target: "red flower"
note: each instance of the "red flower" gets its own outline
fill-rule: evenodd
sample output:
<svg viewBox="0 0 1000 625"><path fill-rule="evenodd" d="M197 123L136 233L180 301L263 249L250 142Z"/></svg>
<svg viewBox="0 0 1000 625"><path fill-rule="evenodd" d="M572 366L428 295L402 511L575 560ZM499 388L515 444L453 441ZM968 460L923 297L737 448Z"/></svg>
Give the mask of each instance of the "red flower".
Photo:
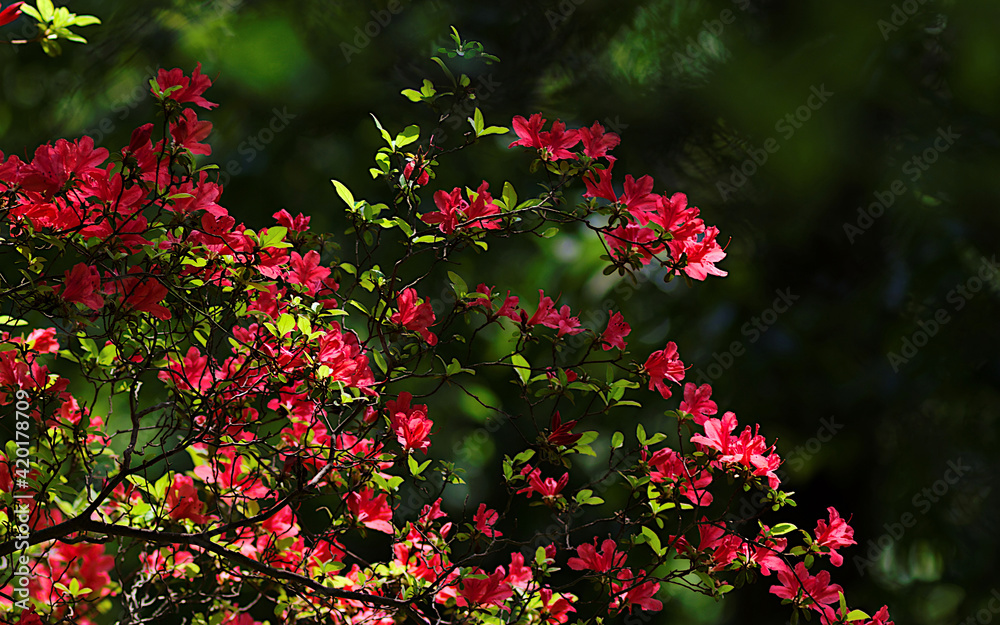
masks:
<svg viewBox="0 0 1000 625"><path fill-rule="evenodd" d="M303 232L309 229L309 223L312 218L300 213L293 218L286 209L282 209L272 215L279 225L285 227L290 231Z"/></svg>
<svg viewBox="0 0 1000 625"><path fill-rule="evenodd" d="M426 168L426 165L421 165L415 184L416 186L423 186L429 183L430 177L429 172ZM404 166L403 175L406 180L412 180L414 173L416 163L413 159L409 159Z"/></svg>
<svg viewBox="0 0 1000 625"><path fill-rule="evenodd" d="M421 220L429 224L439 224L439 230L446 235L454 232L456 225L462 221L461 211L469 205L461 196L461 191L460 187L455 187L450 193L443 190L436 191L433 198L438 211L424 214L420 216Z"/></svg>
<svg viewBox="0 0 1000 625"><path fill-rule="evenodd" d="M409 330L418 332L427 343L433 347L437 342L437 336L429 331L428 327L435 323L435 317L431 304L427 302L417 305L418 297L414 288L406 288L397 298L398 311L391 316L391 321L401 325Z"/></svg>
<svg viewBox="0 0 1000 625"><path fill-rule="evenodd" d="M494 573L489 575L484 579L466 578L462 580L462 585L458 592L457 601L457 606L480 605L495 605L506 611L511 611L503 603L514 594L509 583L504 580L507 576L503 566L499 566ZM480 569L475 569L474 574L482 575L485 573Z"/></svg>
<svg viewBox="0 0 1000 625"><path fill-rule="evenodd" d="M20 6L24 2L17 2L0 11L0 26L2 26L10 23L17 19L21 14ZM22 622L28 622L24 621L22 616ZM37 620L37 615L35 617Z"/></svg>
<svg viewBox="0 0 1000 625"><path fill-rule="evenodd" d="M428 437L433 423L427 416L427 405L410 406L412 395L408 392L401 392L397 401L389 400L386 405L390 416L391 427L404 451L420 450L425 453L430 444Z"/></svg>
<svg viewBox="0 0 1000 625"><path fill-rule="evenodd" d="M887 607L885 604L872 618L870 621L866 621L861 625L894 625L894 622L889 620L889 616Z"/></svg>
<svg viewBox="0 0 1000 625"><path fill-rule="evenodd" d="M803 562L799 562L795 566L794 570L786 568L778 571L777 575L781 585L770 586L769 592L781 598L791 600L797 605L811 608L823 615L823 622L832 622L835 618L835 613L829 604L839 601L839 593L843 590L841 586L830 583L830 575L828 571L821 571L815 576L810 575Z"/></svg>
<svg viewBox="0 0 1000 625"><path fill-rule="evenodd" d="M515 116L512 122L512 126L519 139L511 143L508 147L511 148L518 146L528 147L537 149L541 147L541 141L539 134L546 121L539 113L535 113L527 120L522 116Z"/></svg>
<svg viewBox="0 0 1000 625"><path fill-rule="evenodd" d="M353 492L348 495L347 504L349 510L361 524L372 529L392 535L395 531L391 524L392 512L386 501L387 496L384 492L376 497L371 489L366 487L359 492Z"/></svg>
<svg viewBox="0 0 1000 625"><path fill-rule="evenodd" d="M624 321L623 315L619 312L611 314L606 330L605 330L601 337L602 347L605 352L615 347L623 351L626 346L624 339L631 331L630 325Z"/></svg>
<svg viewBox="0 0 1000 625"><path fill-rule="evenodd" d="M650 376L649 390L656 389L664 399L668 399L672 393L666 384L667 380L679 384L685 373L684 363L678 357L676 344L670 341L663 350L657 350L650 355L643 366L646 371Z"/></svg>
<svg viewBox="0 0 1000 625"><path fill-rule="evenodd" d="M626 553L616 552L617 543L609 538L602 541L600 553L596 549L597 539L595 538L593 544L585 543L578 546L577 551L578 557L569 558L567 565L574 570L590 570L601 573L622 567L627 559Z"/></svg>
<svg viewBox="0 0 1000 625"><path fill-rule="evenodd" d="M836 552L836 548L857 544L853 537L853 529L848 525L848 521L841 518L835 508L831 506L828 510L829 514L829 523L821 519L817 523L815 534L814 544L823 547L829 547L830 560L833 565L839 567L843 562L843 556Z"/></svg>
<svg viewBox="0 0 1000 625"><path fill-rule="evenodd" d="M104 147L95 149L92 137L85 136L73 143L60 138L54 146L44 145L38 147L30 164L25 165L21 171L22 178L21 184L24 189L45 194L53 194L62 191L72 177L90 181L96 173L104 174L98 167L107 160L109 153Z"/></svg>
<svg viewBox="0 0 1000 625"><path fill-rule="evenodd" d="M661 586L658 582L648 581L638 584L634 583L634 577L631 569L624 569L618 573L617 577L622 583L611 583L614 600L611 606L616 607L623 604L627 606L630 614L633 604L650 611L658 611L662 609L662 602L653 598ZM643 576L647 573L642 569L639 576Z"/></svg>
<svg viewBox="0 0 1000 625"><path fill-rule="evenodd" d="M541 614L543 622L548 623L560 624L568 622L568 612L575 612L571 602L577 599L572 595L554 595L552 590L548 588L542 588L539 592L541 603Z"/></svg>
<svg viewBox="0 0 1000 625"><path fill-rule="evenodd" d="M306 292L311 295L315 294L318 288L332 271L327 267L320 266L320 254L314 250L309 250L304 257L297 252L292 252L289 263L291 269L288 273L289 281L295 284L300 284L306 287Z"/></svg>
<svg viewBox="0 0 1000 625"><path fill-rule="evenodd" d="M190 78L186 77L180 68L169 70L160 69L157 76L157 83L161 91L165 91L171 87L179 85L181 88L172 92L168 97L179 103L190 102L198 106L209 109L219 105L208 101L201 96L211 85L211 81L201 74L201 64L198 63Z"/></svg>
<svg viewBox="0 0 1000 625"><path fill-rule="evenodd" d="M192 478L184 475L176 475L166 497L166 507L169 511L169 516L176 520L189 519L198 524L205 524L210 517L202 514L206 505L200 500Z"/></svg>
<svg viewBox="0 0 1000 625"><path fill-rule="evenodd" d="M476 529L488 537L493 538L501 537L502 533L494 529L493 526L497 521L499 517L498 513L494 510L487 508L485 503L481 503L476 513L473 518Z"/></svg>
<svg viewBox="0 0 1000 625"><path fill-rule="evenodd" d="M471 203L463 198L460 187L456 187L450 192L439 190L434 195L434 201L438 211L424 214L420 216L421 220L429 224L439 224L439 230L445 234L451 234L462 224L469 228L496 229L500 227L499 209L488 190L488 183L484 180L480 185Z"/></svg>
<svg viewBox="0 0 1000 625"><path fill-rule="evenodd" d="M169 310L160 304L167 294L167 288L155 277L151 276L143 278L131 275L122 280L119 285L110 285L104 288L106 293L115 290L124 295L123 304L139 312L147 312L161 320L171 319L171 314ZM139 268L133 268L136 272Z"/></svg>
<svg viewBox="0 0 1000 625"><path fill-rule="evenodd" d="M527 492L529 499L533 492L537 492L544 498L556 498L568 482L569 476L567 471L558 481L553 478L548 478L542 479L540 469L531 470L531 466L527 466L522 470L522 474L528 474L529 485L521 490L517 491L518 494Z"/></svg>
<svg viewBox="0 0 1000 625"><path fill-rule="evenodd" d="M579 422L575 420L562 424L559 411L554 412L551 422L551 432L547 437L548 442L553 445L560 445L571 446L582 437L582 434L572 434L572 428Z"/></svg>
<svg viewBox="0 0 1000 625"><path fill-rule="evenodd" d="M61 296L65 301L81 303L93 310L99 310L104 304L104 298L95 292L100 289L100 274L96 268L83 263L79 263L69 270L65 272L64 289Z"/></svg>
<svg viewBox="0 0 1000 625"><path fill-rule="evenodd" d="M519 139L511 143L508 147L520 146L534 148L541 151L542 160L555 160L572 158L574 154L568 150L581 140L578 130L566 130L565 125L560 121L555 121L549 131L540 131L547 121L539 114L534 114L527 120L521 116L513 117L512 126Z"/></svg>
<svg viewBox="0 0 1000 625"><path fill-rule="evenodd" d="M194 154L211 155L211 148L208 144L199 143L210 135L213 123L206 121L199 121L194 110L185 108L179 119L171 124L170 133L176 144L190 151Z"/></svg>
<svg viewBox="0 0 1000 625"><path fill-rule="evenodd" d="M614 157L606 154L620 143L620 137L616 133L610 132L606 133L603 127L599 122L595 122L591 128L582 127L577 131L584 146L584 154L591 158L605 157L609 160L613 161Z"/></svg>
<svg viewBox="0 0 1000 625"><path fill-rule="evenodd" d="M708 417L717 413L718 409L716 403L710 399L712 390L709 384L705 384L699 387L692 383L686 383L684 390L684 399L680 404L679 409L692 415L696 424L704 424Z"/></svg>

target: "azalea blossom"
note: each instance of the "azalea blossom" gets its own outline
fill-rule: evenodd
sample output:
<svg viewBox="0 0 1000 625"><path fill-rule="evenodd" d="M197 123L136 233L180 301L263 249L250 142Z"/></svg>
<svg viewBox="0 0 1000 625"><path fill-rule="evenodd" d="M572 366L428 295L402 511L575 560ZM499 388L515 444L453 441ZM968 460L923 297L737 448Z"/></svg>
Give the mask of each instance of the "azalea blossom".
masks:
<svg viewBox="0 0 1000 625"><path fill-rule="evenodd" d="M624 319L623 315L619 312L612 313L609 311L610 316L607 328L601 335L602 348L605 352L616 347L621 350L624 350L626 346L624 339L631 331L631 327Z"/></svg>
<svg viewBox="0 0 1000 625"><path fill-rule="evenodd" d="M790 600L797 605L810 608L820 613L825 624L836 619L834 611L829 605L839 601L839 595L843 590L841 586L830 583L830 572L821 570L816 576L811 575L803 562L798 562L793 569L787 568L776 572L781 585L774 585L770 587L769 591L781 598Z"/></svg>
<svg viewBox="0 0 1000 625"><path fill-rule="evenodd" d="M617 552L617 543L609 538L602 541L600 551L597 550L597 539L595 538L593 544L583 543L577 547L578 557L570 557L567 563L572 570L590 570L601 573L624 566L627 557L625 553Z"/></svg>
<svg viewBox="0 0 1000 625"><path fill-rule="evenodd" d="M429 331L428 327L434 324L435 318L431 304L426 302L417 305L418 297L415 289L407 287L397 298L397 305L399 309L390 318L393 323L397 323L409 330L418 332L427 343L432 346L437 344L437 336Z"/></svg>
<svg viewBox="0 0 1000 625"><path fill-rule="evenodd" d="M854 530L848 525L848 521L841 518L833 506L827 508L829 515L829 523L821 518L817 523L813 544L822 547L828 547L831 564L838 567L843 564L843 556L835 550L841 547L857 544L853 537Z"/></svg>
<svg viewBox="0 0 1000 625"><path fill-rule="evenodd" d="M649 390L657 390L665 400L673 394L665 382L669 381L678 384L685 374L684 364L679 358L676 344L670 341L663 350L658 350L650 354L643 367L650 377Z"/></svg>

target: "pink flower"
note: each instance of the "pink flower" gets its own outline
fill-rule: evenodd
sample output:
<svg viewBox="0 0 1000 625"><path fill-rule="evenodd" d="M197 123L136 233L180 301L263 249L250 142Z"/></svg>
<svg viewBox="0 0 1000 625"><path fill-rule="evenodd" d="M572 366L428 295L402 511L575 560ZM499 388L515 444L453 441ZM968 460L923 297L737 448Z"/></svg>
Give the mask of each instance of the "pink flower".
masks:
<svg viewBox="0 0 1000 625"><path fill-rule="evenodd" d="M146 312L161 320L171 319L171 314L169 310L160 304L167 294L167 288L154 276L144 276L130 275L124 278L119 285L110 284L105 287L106 293L116 290L123 295L123 305L139 312ZM139 271L138 267L133 267L133 274Z"/></svg>
<svg viewBox="0 0 1000 625"><path fill-rule="evenodd" d="M410 406L412 395L404 390L396 401L391 400L386 403L390 418L390 426L404 450L420 450L425 453L430 444L428 437L433 423L427 416L427 405Z"/></svg>
<svg viewBox="0 0 1000 625"><path fill-rule="evenodd" d="M848 525L848 521L841 518L833 506L828 507L829 523L821 519L817 523L815 534L814 544L823 547L828 547L831 564L838 567L843 564L843 556L836 552L836 548L857 544L853 537L853 529Z"/></svg>
<svg viewBox="0 0 1000 625"><path fill-rule="evenodd" d="M175 475L171 486L167 494L165 503L171 518L176 520L189 519L198 524L206 523L211 518L203 514L205 505L199 498L198 493L190 476L180 475Z"/></svg>
<svg viewBox="0 0 1000 625"><path fill-rule="evenodd" d="M862 625L894 625L894 622L889 620L889 616L887 607L885 604L872 618L872 619L863 623Z"/></svg>
<svg viewBox="0 0 1000 625"><path fill-rule="evenodd" d="M285 227L290 231L303 232L309 229L309 223L312 218L300 213L293 218L286 209L282 209L272 215L279 225Z"/></svg>
<svg viewBox="0 0 1000 625"><path fill-rule="evenodd" d="M511 611L503 603L514 594L509 583L504 580L507 576L503 566L499 566L494 573L489 575L484 579L466 578L462 580L457 598L457 605L462 607L472 605L495 605L506 611ZM483 575L485 573L480 569L474 569L473 574Z"/></svg>
<svg viewBox="0 0 1000 625"><path fill-rule="evenodd" d="M612 607L623 605L627 606L630 614L634 604L645 610L656 611L662 610L662 602L653 598L661 586L658 582L648 581L636 584L634 575L630 569L624 569L618 573L617 578L621 583L611 582L613 600ZM640 578L646 575L646 571L640 570Z"/></svg>
<svg viewBox="0 0 1000 625"><path fill-rule="evenodd" d="M593 544L585 543L578 546L577 551L578 557L569 558L567 565L574 570L590 570L602 573L622 567L625 563L627 557L625 553L617 552L617 543L609 538L604 540L601 545L601 552L596 551L597 539L595 538Z"/></svg>
<svg viewBox="0 0 1000 625"><path fill-rule="evenodd" d="M2 26L10 23L17 19L21 14L20 6L24 2L16 2L0 11L0 26ZM35 618L38 618L36 614Z"/></svg>
<svg viewBox="0 0 1000 625"><path fill-rule="evenodd" d="M518 494L527 492L530 499L532 493L537 492L544 498L548 499L557 497L568 482L569 476L567 471L558 481L553 478L542 479L540 469L536 469L532 470L529 465L522 470L522 474L528 474L529 485L521 490L517 491Z"/></svg>
<svg viewBox="0 0 1000 625"><path fill-rule="evenodd" d="M476 529L485 535L490 538L496 538L502 536L502 533L494 529L493 526L497 521L499 517L498 513L494 510L487 508L485 503L481 503L476 513L473 518Z"/></svg>
<svg viewBox="0 0 1000 625"><path fill-rule="evenodd" d="M591 158L607 157L609 161L615 159L607 153L620 143L620 136L612 132L607 132L599 122L595 122L590 128L583 127L577 130L584 147L584 154Z"/></svg>
<svg viewBox="0 0 1000 625"><path fill-rule="evenodd" d="M320 265L320 254L314 250L309 250L304 257L297 252L292 252L289 262L290 270L288 274L288 280L294 284L300 284L306 287L306 292L311 295L315 294L318 288L331 273L329 268Z"/></svg>
<svg viewBox="0 0 1000 625"><path fill-rule="evenodd" d="M615 347L621 350L625 350L626 344L623 338L630 333L631 329L630 325L624 321L624 316L619 312L611 314L608 325L601 337L602 347L605 352Z"/></svg>
<svg viewBox="0 0 1000 625"><path fill-rule="evenodd" d="M673 394L666 384L667 380L679 384L685 373L684 365L677 354L677 348L675 342L669 342L664 349L653 352L644 364L644 368L650 376L649 390L657 389L665 400Z"/></svg>
<svg viewBox="0 0 1000 625"><path fill-rule="evenodd" d="M512 126L519 139L511 143L508 147L520 146L532 148L540 151L542 160L556 160L572 158L574 154L568 150L580 142L580 136L578 130L566 130L565 124L558 120L553 123L550 131L542 131L541 128L546 124L546 120L539 114L534 114L528 119L518 115L513 118Z"/></svg>
<svg viewBox="0 0 1000 625"><path fill-rule="evenodd" d="M427 343L433 347L437 342L437 336L429 331L428 327L434 324L435 318L432 307L429 303L417 304L418 296L414 288L406 288L397 298L398 311L391 316L391 322L400 324L409 330L418 332Z"/></svg>
<svg viewBox="0 0 1000 625"><path fill-rule="evenodd" d="M104 299L97 292L100 288L100 274L95 267L83 263L79 263L71 269L65 272L64 289L61 296L65 301L80 303L93 310L99 310L104 304Z"/></svg>
<svg viewBox="0 0 1000 625"><path fill-rule="evenodd" d="M803 562L799 562L795 566L794 570L786 568L778 571L777 575L781 585L770 586L769 592L781 598L791 600L797 605L810 608L822 614L825 622L829 622L835 619L834 610L828 605L839 601L839 593L843 590L841 586L830 583L830 575L828 571L821 571L815 576L810 575Z"/></svg>
<svg viewBox="0 0 1000 625"><path fill-rule="evenodd" d="M717 413L718 409L716 403L710 399L712 390L710 385L706 384L699 387L692 383L686 383L684 390L684 399L680 404L679 409L692 415L696 424L700 425L704 424L708 417Z"/></svg>
<svg viewBox="0 0 1000 625"><path fill-rule="evenodd" d="M182 87L172 92L168 97L179 103L190 102L198 106L209 109L216 107L218 104L209 102L201 96L211 85L211 80L201 74L201 64L198 63L190 78L186 77L180 68L169 70L160 69L157 76L156 80L160 90L164 91L174 86Z"/></svg>
<svg viewBox="0 0 1000 625"><path fill-rule="evenodd" d="M392 535L395 532L391 523L392 517L392 511L387 502L387 496L385 492L375 497L371 488L366 487L359 492L351 492L347 498L347 506L358 522L369 528Z"/></svg>
<svg viewBox="0 0 1000 625"><path fill-rule="evenodd" d="M428 184L430 177L429 172L426 165L422 164L418 173L415 185L422 186ZM413 180L416 162L412 159L408 159L404 167L403 175L406 180Z"/></svg>

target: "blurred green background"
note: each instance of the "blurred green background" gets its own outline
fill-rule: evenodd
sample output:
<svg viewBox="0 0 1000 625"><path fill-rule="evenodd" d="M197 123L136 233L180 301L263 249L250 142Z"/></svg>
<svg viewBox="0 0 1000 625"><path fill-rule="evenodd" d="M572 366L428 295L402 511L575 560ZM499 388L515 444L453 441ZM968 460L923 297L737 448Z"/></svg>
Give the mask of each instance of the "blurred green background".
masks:
<svg viewBox="0 0 1000 625"><path fill-rule="evenodd" d="M896 622L940 625L997 619L988 602L1000 586L997 558L1000 379L997 332L1000 240L998 112L1000 108L1000 5L987 1L848 2L600 0L497 2L185 1L103 2L69 2L72 11L99 15L105 24L81 29L90 45L67 45L61 58L47 59L35 46L0 47L0 149L27 158L40 142L87 133L114 152L153 111L147 82L157 67L192 69L198 61L215 83L206 96L220 107L198 115L215 123L212 161L227 172L222 204L250 227L265 225L278 208L312 215L314 229L343 232L342 206L328 179L342 179L358 196L381 202L384 189L366 173L379 143L370 112L397 131L410 122L432 129L432 114L398 94L440 74L427 59L445 40L450 24L500 58L498 66L469 63L487 122L506 126L514 115L541 112L575 127L599 120L622 136L616 172L653 175L658 192L683 191L728 243L727 277L685 287L682 280L664 284L655 273L636 294L604 275L593 238L578 236L526 242L495 255L462 257L462 275L520 293L531 311L538 286L559 294L583 320L599 318L609 298L634 326L629 345L637 359L675 339L692 381L713 383L717 403L779 440L787 488L798 492L791 519L811 530L830 504L852 519L857 542L834 575L853 605L871 612L887 602ZM783 623L790 613L765 591L772 577L719 603L681 592L650 623ZM481 417L469 402L447 415L438 411L434 451L456 450L485 499L499 497L497 486L476 476L497 475L505 433L475 438ZM450 162L435 187L512 181L524 198L535 188L524 153L507 150L504 136ZM645 417L655 422L664 407L651 401ZM906 512L915 524L896 533ZM16 36L20 21L1 32Z"/></svg>

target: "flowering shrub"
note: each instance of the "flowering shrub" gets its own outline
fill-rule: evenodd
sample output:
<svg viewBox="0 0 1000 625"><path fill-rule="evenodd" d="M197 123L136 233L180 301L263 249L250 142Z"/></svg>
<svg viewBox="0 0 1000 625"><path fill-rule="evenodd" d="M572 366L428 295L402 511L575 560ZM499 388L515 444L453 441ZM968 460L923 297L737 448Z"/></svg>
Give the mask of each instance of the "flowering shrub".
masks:
<svg viewBox="0 0 1000 625"><path fill-rule="evenodd" d="M474 180L474 188L439 189L433 181L456 153L508 128L487 125L476 108L460 144L444 147L412 125L395 135L375 121L383 140L370 173L388 185L384 204L355 198L347 186L334 180L356 240L340 249L310 228L310 217L278 211L266 228L249 229L220 204L222 190L196 156L209 156L211 123L201 119L210 82L198 69L161 71L151 87L164 121L135 128L128 145L112 152L86 137L38 147L30 161L0 154L0 220L3 224L5 329L0 336L0 402L17 408L18 426L0 464L2 556L31 574L8 580L0 600L8 622L95 624L118 612L125 623L153 622L185 609L199 623L254 625L269 612L281 623L603 622L626 613L661 610L667 584L717 597L773 572L771 592L798 612L818 611L822 623L887 623L886 607L873 617L851 608L823 564L841 565L839 549L854 544L853 530L833 507L812 533L782 522L769 527L752 518L726 522L736 494L757 490L775 511L792 503L775 472L782 459L759 428L718 409L709 386L684 383L685 366L674 341L647 355L628 352L631 324L618 310L601 333L583 327L572 309L540 289L537 307L532 296L448 272L455 303L439 318L428 298L439 275L433 268L466 253L485 254L511 236L553 236L573 224L593 232L605 249L606 272L625 276L653 264L689 281L724 275L718 228L706 225L682 193L656 194L652 178L615 175L617 136L597 124L575 130L536 114L513 118L514 148L545 178L541 195L521 200L510 183ZM461 470L435 450L435 433L454 408L434 403L437 389L486 371L500 371L518 390L500 413L524 442L492 467L510 497L503 510L472 499L463 511L443 511L443 493L464 482ZM669 413L675 431L604 436L587 426L641 404L671 407L675 391L684 397ZM451 84L403 92L449 116L470 102L469 78L448 73ZM487 328L509 337L511 349L500 359L477 359L476 342ZM548 508L557 528L544 532L517 522L516 511L530 505ZM587 350L568 368L555 357L576 334L586 337ZM398 246L402 251L391 268L372 263L374 249ZM429 495L419 511L402 505L403 495L414 492ZM461 345L468 357L447 362L434 355ZM590 455L607 467L596 473L580 465ZM567 202L572 184L583 184L581 202Z"/></svg>

